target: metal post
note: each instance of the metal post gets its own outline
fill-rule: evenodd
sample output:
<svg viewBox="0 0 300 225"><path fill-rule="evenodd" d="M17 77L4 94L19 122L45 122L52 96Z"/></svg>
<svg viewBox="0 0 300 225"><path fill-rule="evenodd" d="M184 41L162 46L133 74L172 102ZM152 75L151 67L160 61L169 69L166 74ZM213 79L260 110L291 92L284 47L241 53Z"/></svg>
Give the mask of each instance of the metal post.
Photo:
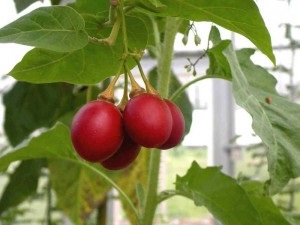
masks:
<svg viewBox="0 0 300 225"><path fill-rule="evenodd" d="M213 131L212 140L212 144L208 152L208 165L222 166L222 171L228 175L234 176L234 164L230 156L230 152L229 145L230 147L230 142L234 137L234 130L235 125L234 120L234 103L232 95L231 87L231 83L227 81L219 79L214 79L212 86L212 121L212 133Z"/></svg>

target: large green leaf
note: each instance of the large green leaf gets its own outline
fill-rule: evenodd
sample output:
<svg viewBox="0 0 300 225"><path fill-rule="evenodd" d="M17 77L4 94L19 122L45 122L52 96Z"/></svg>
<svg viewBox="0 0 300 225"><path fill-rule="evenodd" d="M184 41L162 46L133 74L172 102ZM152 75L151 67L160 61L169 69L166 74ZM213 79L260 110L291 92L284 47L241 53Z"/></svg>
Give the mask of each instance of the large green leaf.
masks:
<svg viewBox="0 0 300 225"><path fill-rule="evenodd" d="M299 163L300 155L299 151L300 143L300 133L299 135L300 125L298 119L300 115L300 106L287 100L279 95L275 88L277 82L275 78L263 68L254 64L250 59L251 55L254 53L254 49L242 49L236 53L232 50L228 40L222 41L219 33L216 27L213 27L210 34L210 39L214 45L209 51L210 68L206 71L210 75L217 78L221 78L233 81L233 90L236 102L250 113L253 119L253 128L256 133L269 148L267 152L269 173L271 178L269 188L269 192L273 194L281 190L291 178L300 177L300 167Z"/></svg>
<svg viewBox="0 0 300 225"><path fill-rule="evenodd" d="M262 17L257 6L253 0L227 0L225 1L215 0L162 0L160 2L167 7L160 8L159 12L155 15L162 16L168 16L179 17L190 20L197 21L210 21L232 31L236 32L246 37L264 53L268 56L273 63L275 63L275 57L272 51L271 39ZM139 0L138 2L143 3L143 0Z"/></svg>
<svg viewBox="0 0 300 225"><path fill-rule="evenodd" d="M227 57L231 69L234 95L237 103L250 113L253 119L253 128L256 133L268 147L267 155L268 159L268 168L270 176L269 191L272 194L276 193L282 189L288 182L292 178L300 177L300 149L300 105L290 102L286 99L278 95L275 89L276 79L263 68L254 64L249 58L255 51L251 49L246 49L239 51L237 56L231 45L223 52Z"/></svg>
<svg viewBox="0 0 300 225"><path fill-rule="evenodd" d="M0 200L0 215L5 211L11 207L15 207L27 199L28 197L36 192L40 175L41 168L45 162L42 160L26 160L22 161L10 176L9 181L5 187Z"/></svg>
<svg viewBox="0 0 300 225"><path fill-rule="evenodd" d="M255 207L260 216L261 220L262 220L263 224L281 224L289 224L287 219L283 218L281 214L280 210L277 205L274 204L273 199L265 195L264 184L260 182L256 181L246 181L241 183L241 187L245 190L250 200Z"/></svg>
<svg viewBox="0 0 300 225"><path fill-rule="evenodd" d="M12 145L17 145L32 132L36 129L42 127L50 127L56 122L58 118L74 108L74 103L73 86L68 84L59 83L53 84L32 84L21 82L17 82L9 92L4 95L5 115L5 119L4 126L7 137Z"/></svg>
<svg viewBox="0 0 300 225"><path fill-rule="evenodd" d="M52 129L46 131L40 135L29 140L21 144L13 150L8 152L0 157L0 172L6 170L11 163L19 160L36 159L44 158L53 159L58 159L67 160L80 163L78 157L74 150L71 142L69 128L61 123L57 123Z"/></svg>
<svg viewBox="0 0 300 225"><path fill-rule="evenodd" d="M122 35L120 34L114 46L109 47L103 45L89 44L82 49L73 52L65 53L60 53L42 49L34 49L27 53L21 62L17 64L9 74L18 80L26 81L34 83L48 83L62 81L77 84L90 84L97 83L106 78L115 74L118 70L121 64L121 60L123 52ZM147 43L148 37L147 29L142 21L133 17L127 17L126 23L127 21L128 43L130 48L138 50L144 49ZM99 30L99 17L85 16L86 22L87 30L91 36L96 36L99 38L107 37L110 33L110 29L103 29Z"/></svg>
<svg viewBox="0 0 300 225"><path fill-rule="evenodd" d="M255 186L251 185L247 185L246 189L241 186L232 178L222 173L218 167L211 167L204 169L202 168L194 161L191 167L188 171L187 174L182 177L177 176L176 183L176 190L182 194L192 199L197 206L204 206L224 225L272 225L277 224L286 225L290 224L285 219L272 201L272 199L263 195L263 191L253 191Z"/></svg>
<svg viewBox="0 0 300 225"><path fill-rule="evenodd" d="M65 160L49 160L49 166L52 185L55 191L57 199L57 207L63 211L71 220L74 224L79 225L86 224L85 222L93 211L101 202L105 200L107 192L112 187L106 182L102 180L100 176L93 171L77 163L69 162Z"/></svg>
<svg viewBox="0 0 300 225"><path fill-rule="evenodd" d="M72 8L65 6L53 6L51 7L42 7L35 10L0 29L0 43L14 43L38 47L60 52L70 52L82 48L88 44L88 36L85 30L85 23L83 18Z"/></svg>

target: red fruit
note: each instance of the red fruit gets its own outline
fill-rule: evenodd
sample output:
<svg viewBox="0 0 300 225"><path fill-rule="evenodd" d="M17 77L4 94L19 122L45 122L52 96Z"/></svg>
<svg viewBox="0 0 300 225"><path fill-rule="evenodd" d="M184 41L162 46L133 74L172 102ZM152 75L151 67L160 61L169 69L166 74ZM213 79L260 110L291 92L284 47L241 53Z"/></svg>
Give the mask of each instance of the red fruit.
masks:
<svg viewBox="0 0 300 225"><path fill-rule="evenodd" d="M140 151L141 148L142 147L133 141L126 134L123 141L123 142L121 146L115 154L109 158L101 162L101 165L105 168L111 170L119 170L125 168L131 164L137 157Z"/></svg>
<svg viewBox="0 0 300 225"><path fill-rule="evenodd" d="M108 158L114 154L122 144L123 139L122 116L120 112L116 106L109 102L105 101L97 100L86 104L79 110L73 119L71 127L71 137L73 145L78 154L84 159L91 162L97 162L102 161Z"/></svg>
<svg viewBox="0 0 300 225"><path fill-rule="evenodd" d="M184 132L185 127L185 123L183 115L179 107L172 102L166 99L165 100L169 108L172 115L173 124L171 133L168 139L163 145L158 148L163 149L168 149L173 147L179 144L182 139Z"/></svg>
<svg viewBox="0 0 300 225"><path fill-rule="evenodd" d="M144 93L130 99L125 108L123 114L124 126L128 135L132 138L132 140L142 146L150 148L154 147L158 147L165 143L170 135L172 127L172 116L168 106L160 97L152 94Z"/></svg>

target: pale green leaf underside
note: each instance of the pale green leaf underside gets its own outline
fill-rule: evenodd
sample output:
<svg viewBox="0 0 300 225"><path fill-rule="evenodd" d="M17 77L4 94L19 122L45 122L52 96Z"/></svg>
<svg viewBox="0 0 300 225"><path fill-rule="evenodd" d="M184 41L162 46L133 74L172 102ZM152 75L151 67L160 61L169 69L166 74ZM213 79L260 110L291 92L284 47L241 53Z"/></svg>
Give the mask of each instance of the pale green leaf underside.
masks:
<svg viewBox="0 0 300 225"><path fill-rule="evenodd" d="M275 57L272 50L271 39L269 33L261 16L258 8L253 0L226 0L228 1L213 0L161 0L161 3L167 6L156 14L160 16L170 16L179 17L195 21L210 21L232 31L236 32L246 37L266 55L267 55L272 62L275 63Z"/></svg>
<svg viewBox="0 0 300 225"><path fill-rule="evenodd" d="M289 224L283 217L278 209L269 197L263 196L263 191L252 192L253 189L248 190L239 185L234 179L222 173L218 167L211 167L203 169L194 161L191 167L188 171L187 174L182 177L177 176L176 183L176 189L184 195L192 199L197 206L204 206L224 225L273 225L277 222L282 225L287 225Z"/></svg>
<svg viewBox="0 0 300 225"><path fill-rule="evenodd" d="M256 133L268 147L267 155L268 159L268 168L270 176L270 180L269 193L274 194L281 190L288 182L292 178L300 177L300 167L299 163L300 159L300 120L300 106L285 99L277 94L275 90L276 80L262 68L253 64L250 60L250 56L255 51L247 49L239 52L237 57L231 45L224 52L229 62L232 74L233 90L237 103L250 113L253 119L253 128ZM270 99L267 102L266 98Z"/></svg>
<svg viewBox="0 0 300 225"><path fill-rule="evenodd" d="M85 29L85 23L83 18L72 8L65 6L55 6L51 7L41 7L22 17L0 29L0 43L14 43L43 48L59 52L70 52L84 47L88 42L88 36L84 29Z"/></svg>

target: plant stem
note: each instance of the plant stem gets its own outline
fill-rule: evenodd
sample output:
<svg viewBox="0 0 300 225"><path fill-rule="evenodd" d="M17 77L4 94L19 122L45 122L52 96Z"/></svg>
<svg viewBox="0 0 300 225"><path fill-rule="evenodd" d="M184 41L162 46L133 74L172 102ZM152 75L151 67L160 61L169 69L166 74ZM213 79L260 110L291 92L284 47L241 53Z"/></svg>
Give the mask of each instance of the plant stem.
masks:
<svg viewBox="0 0 300 225"><path fill-rule="evenodd" d="M122 25L122 29L123 39L124 50L123 50L125 55L129 54L128 53L128 44L127 33L125 20L124 9L124 0L120 0L119 3L120 4L119 7L119 14L121 18L122 22L121 21Z"/></svg>
<svg viewBox="0 0 300 225"><path fill-rule="evenodd" d="M51 212L52 210L52 198L51 191L52 187L50 177L50 175L48 175L47 191L47 223L45 224L50 225L52 224Z"/></svg>
<svg viewBox="0 0 300 225"><path fill-rule="evenodd" d="M214 75L206 75L199 77L190 81L175 91L169 99L174 101L177 98L183 93L181 92L184 92L186 88L187 88L193 84L199 81L210 78L216 78L216 76Z"/></svg>
<svg viewBox="0 0 300 225"><path fill-rule="evenodd" d="M92 90L93 86L92 85L88 85L87 87L86 100L87 103L91 101L92 99Z"/></svg>
<svg viewBox="0 0 300 225"><path fill-rule="evenodd" d="M158 62L158 84L157 86L160 93L162 97L167 98L169 93L169 85L170 81L171 67L173 56L174 45L176 34L178 30L181 20L177 18L168 17L166 20L165 34L161 53Z"/></svg>
<svg viewBox="0 0 300 225"><path fill-rule="evenodd" d="M114 24L111 32L109 36L109 37L103 39L99 39L95 37L90 37L89 35L89 42L96 44L105 44L109 46L115 45L114 44L117 38L120 27L121 21L119 18L117 18Z"/></svg>
<svg viewBox="0 0 300 225"><path fill-rule="evenodd" d="M170 79L171 69L171 63L173 55L173 50L175 38L179 25L178 19L174 18L167 18L165 30L165 37L162 50L159 58L158 59L158 90L162 97L167 97L168 93ZM151 150L148 176L147 189L145 203L145 207L143 211L143 215L142 222L143 225L152 225L154 219L157 203L158 196L157 194L160 163L161 150Z"/></svg>
<svg viewBox="0 0 300 225"><path fill-rule="evenodd" d="M134 58L138 67L139 70L142 78L145 85L146 89L147 92L155 95L159 95L159 94L155 89L150 83L147 79L145 74L144 73L141 65L138 59Z"/></svg>

